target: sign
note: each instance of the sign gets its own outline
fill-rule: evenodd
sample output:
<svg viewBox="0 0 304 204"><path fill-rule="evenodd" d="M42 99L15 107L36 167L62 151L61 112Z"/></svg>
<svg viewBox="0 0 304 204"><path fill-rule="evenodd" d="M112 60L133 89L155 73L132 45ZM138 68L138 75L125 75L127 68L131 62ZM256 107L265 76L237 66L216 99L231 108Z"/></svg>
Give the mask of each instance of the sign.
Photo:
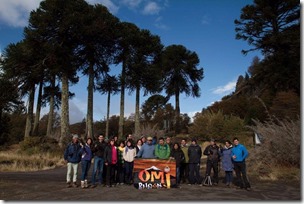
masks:
<svg viewBox="0 0 304 204"><path fill-rule="evenodd" d="M133 176L134 182L134 187L138 189L156 189L176 187L176 164L175 160L148 159L135 159L134 162Z"/></svg>

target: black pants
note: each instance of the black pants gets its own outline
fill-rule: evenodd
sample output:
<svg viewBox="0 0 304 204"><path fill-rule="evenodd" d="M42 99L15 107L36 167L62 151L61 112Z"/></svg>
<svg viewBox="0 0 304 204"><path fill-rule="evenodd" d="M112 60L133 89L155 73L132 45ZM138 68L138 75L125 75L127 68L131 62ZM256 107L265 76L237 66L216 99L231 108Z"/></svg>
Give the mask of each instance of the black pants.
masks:
<svg viewBox="0 0 304 204"><path fill-rule="evenodd" d="M218 162L210 161L212 160L207 160L206 172L206 176L211 176L211 169L213 169L213 181L214 183L218 183Z"/></svg>
<svg viewBox="0 0 304 204"><path fill-rule="evenodd" d="M198 163L189 163L189 183L192 184L201 184L202 180L200 174L200 164Z"/></svg>
<svg viewBox="0 0 304 204"><path fill-rule="evenodd" d="M239 186L241 188L249 188L251 187L249 182L247 178L246 171L246 166L245 162L234 162L234 169L236 174L237 186Z"/></svg>
<svg viewBox="0 0 304 204"><path fill-rule="evenodd" d="M188 182L185 180L188 180L189 174L189 164L187 163L182 163L181 166L180 170L180 174L181 182L186 183L184 182Z"/></svg>
<svg viewBox="0 0 304 204"><path fill-rule="evenodd" d="M115 169L116 165L114 164L108 164L106 167L106 185L110 186L114 184L115 178Z"/></svg>

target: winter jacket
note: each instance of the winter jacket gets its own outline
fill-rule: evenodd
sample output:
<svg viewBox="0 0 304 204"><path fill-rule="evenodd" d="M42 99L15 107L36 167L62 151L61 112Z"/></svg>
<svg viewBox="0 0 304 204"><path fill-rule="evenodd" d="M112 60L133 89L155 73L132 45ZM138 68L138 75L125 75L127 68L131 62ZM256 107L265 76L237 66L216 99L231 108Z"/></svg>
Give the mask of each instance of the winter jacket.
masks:
<svg viewBox="0 0 304 204"><path fill-rule="evenodd" d="M131 148L127 146L128 147L125 147L123 154L123 159L128 162L133 162L136 155L136 148Z"/></svg>
<svg viewBox="0 0 304 204"><path fill-rule="evenodd" d="M202 155L202 151L200 146L196 144L195 145L191 144L188 149L189 163L195 164L200 163L200 160Z"/></svg>
<svg viewBox="0 0 304 204"><path fill-rule="evenodd" d="M218 162L220 159L220 151L218 146L216 145L208 145L205 149L203 154L207 156L207 160L213 162Z"/></svg>
<svg viewBox="0 0 304 204"><path fill-rule="evenodd" d="M107 145L106 142L102 141L104 142L100 142L98 141L93 145L92 150L92 151L95 157L96 156L103 158L105 149Z"/></svg>
<svg viewBox="0 0 304 204"><path fill-rule="evenodd" d="M79 143L71 143L73 142L69 143L65 150L64 155L64 159L68 161L70 163L79 163L81 159L81 147Z"/></svg>
<svg viewBox="0 0 304 204"><path fill-rule="evenodd" d="M162 145L158 144L155 147L155 156L160 159L168 159L170 155L170 146L167 144Z"/></svg>
<svg viewBox="0 0 304 204"><path fill-rule="evenodd" d="M145 143L141 148L137 154L137 157L142 158L155 158L155 145L151 144L150 145L147 143Z"/></svg>
<svg viewBox="0 0 304 204"><path fill-rule="evenodd" d="M86 144L81 148L81 152L80 150L82 156L81 157L82 162L83 160L86 161L91 161L91 160L93 156L90 146L87 144Z"/></svg>
<svg viewBox="0 0 304 204"><path fill-rule="evenodd" d="M231 155L232 147L231 145L228 149L226 146L221 150L222 164L222 169L225 171L233 171L233 167L234 167L232 158Z"/></svg>
<svg viewBox="0 0 304 204"><path fill-rule="evenodd" d="M105 161L103 162L110 164L114 164L112 163L112 147L111 145L107 145L104 152L104 159ZM117 151L117 148L118 147L114 146L115 151ZM118 152L117 154L117 160L118 158ZM116 163L114 163L115 165L117 162L116 160Z"/></svg>
<svg viewBox="0 0 304 204"><path fill-rule="evenodd" d="M235 154L236 158L232 160L235 162L244 162L245 160L248 156L248 152L246 148L241 144L239 144L235 146L232 149L231 156L234 156Z"/></svg>
<svg viewBox="0 0 304 204"><path fill-rule="evenodd" d="M170 156L174 158L176 162L176 167L180 167L182 162L186 159L185 158L183 151L180 149L173 149Z"/></svg>

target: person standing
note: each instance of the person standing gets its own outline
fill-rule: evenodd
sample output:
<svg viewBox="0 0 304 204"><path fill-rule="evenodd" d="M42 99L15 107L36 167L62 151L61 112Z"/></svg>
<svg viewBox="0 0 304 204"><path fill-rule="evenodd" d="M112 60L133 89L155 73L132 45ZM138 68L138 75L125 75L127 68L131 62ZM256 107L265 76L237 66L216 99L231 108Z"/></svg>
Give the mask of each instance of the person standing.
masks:
<svg viewBox="0 0 304 204"><path fill-rule="evenodd" d="M136 153L138 153L141 148L143 144L143 143L141 139L138 139L136 145L135 149L136 147ZM131 140L131 142L132 142L132 141Z"/></svg>
<svg viewBox="0 0 304 204"><path fill-rule="evenodd" d="M206 171L206 177L211 175L211 168L213 171L213 183L214 185L218 185L218 171L219 171L218 167L218 163L220 159L220 149L218 145L217 147L215 140L213 139L210 140L210 145L208 145L205 149L203 154L207 156Z"/></svg>
<svg viewBox="0 0 304 204"><path fill-rule="evenodd" d="M184 154L180 147L179 143L175 142L173 145L173 149L170 154L170 159L175 159L176 165L176 178L177 186L180 185L180 171L181 165L185 158Z"/></svg>
<svg viewBox="0 0 304 204"><path fill-rule="evenodd" d="M125 163L125 181L127 185L131 185L133 179L131 178L134 176L132 176L134 165L134 159L136 156L136 148L134 148L131 140L128 140L126 144L127 144L124 150L123 155L123 159L125 160L124 165Z"/></svg>
<svg viewBox="0 0 304 204"><path fill-rule="evenodd" d="M104 155L106 170L106 187L111 187L114 185L115 173L115 168L117 164L118 158L117 147L113 144L115 143L114 138L113 138L109 140L108 144L105 149Z"/></svg>
<svg viewBox="0 0 304 204"><path fill-rule="evenodd" d="M222 164L222 168L225 172L225 182L227 187L230 187L232 183L233 179L233 162L231 157L232 147L233 147L231 142L228 139L227 141L226 139L224 148L221 149Z"/></svg>
<svg viewBox="0 0 304 204"><path fill-rule="evenodd" d="M67 176L66 174L67 187L78 187L77 182L76 184L77 179L78 169L78 165L81 160L81 147L78 140L78 135L76 134L75 133L72 137L72 142L68 144L65 150L64 155L64 160L66 161L67 165ZM72 169L73 171L73 175L72 182L73 182L71 185L71 179Z"/></svg>
<svg viewBox="0 0 304 204"><path fill-rule="evenodd" d="M180 170L181 178L181 182L185 183L188 182L189 172L189 163L188 148L187 141L186 139L182 139L181 142L181 150L183 151L185 158L182 163L181 166Z"/></svg>
<svg viewBox="0 0 304 204"><path fill-rule="evenodd" d="M103 134L99 134L98 139L98 140L94 145L92 149L92 151L94 155L94 163L92 175L92 188L96 187L96 178L97 174L98 176L97 182L99 182L101 186L103 182L103 178L104 160L104 152L107 144L106 143L104 140L104 138Z"/></svg>
<svg viewBox="0 0 304 204"><path fill-rule="evenodd" d="M118 161L116 167L116 180L117 184L123 185L124 183L124 172L125 174L124 168L124 164L123 153L125 148L125 144L127 144L123 141L120 141L119 146L117 149L118 155Z"/></svg>
<svg viewBox="0 0 304 204"><path fill-rule="evenodd" d="M147 139L147 142L142 146L137 154L138 159L139 158L154 159L155 157L155 145L152 144L152 142L153 138L149 136Z"/></svg>
<svg viewBox="0 0 304 204"><path fill-rule="evenodd" d="M81 149L82 158L81 161L81 167L82 171L81 178L81 188L87 188L88 186L87 176L91 165L92 153L91 147L92 145L92 139L90 138L88 138L85 144L80 143Z"/></svg>
<svg viewBox="0 0 304 204"><path fill-rule="evenodd" d="M197 140L196 139L192 139L191 142L191 144L188 149L189 163L189 185L198 184L200 184L202 181L200 174L200 164L202 153L201 147L197 144Z"/></svg>
<svg viewBox="0 0 304 204"><path fill-rule="evenodd" d="M170 153L170 146L167 144L165 142L163 137L160 137L159 140L159 145L158 143L155 147L155 156L159 159L169 159Z"/></svg>
<svg viewBox="0 0 304 204"><path fill-rule="evenodd" d="M251 190L251 186L247 178L246 169L246 164L245 160L248 156L248 152L245 146L239 143L239 140L236 136L233 140L234 146L232 149L231 154L233 160L234 168L236 175L238 189L239 188L243 189L244 188L249 191Z"/></svg>

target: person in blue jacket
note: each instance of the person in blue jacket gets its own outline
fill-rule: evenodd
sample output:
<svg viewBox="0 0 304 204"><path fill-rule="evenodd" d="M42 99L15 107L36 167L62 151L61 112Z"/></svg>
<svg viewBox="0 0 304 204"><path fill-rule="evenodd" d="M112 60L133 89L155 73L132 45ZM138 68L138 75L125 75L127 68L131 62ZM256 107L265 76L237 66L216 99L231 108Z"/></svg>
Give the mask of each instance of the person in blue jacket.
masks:
<svg viewBox="0 0 304 204"><path fill-rule="evenodd" d="M236 173L237 180L237 184L238 188L244 189L244 188L249 191L251 190L251 186L248 180L246 173L246 164L245 160L248 156L248 152L244 145L238 143L240 142L236 136L233 140L234 146L232 149L231 154L233 160L235 173Z"/></svg>
<svg viewBox="0 0 304 204"><path fill-rule="evenodd" d="M66 178L67 182L67 186L68 188L73 186L74 187L78 187L77 183L75 182L77 181L78 165L81 159L81 149L80 145L78 141L78 135L74 134L72 138L72 142L69 143L66 148L64 154L64 159L67 164L67 174ZM71 180L72 168L73 170L73 182L71 185Z"/></svg>
<svg viewBox="0 0 304 204"><path fill-rule="evenodd" d="M137 154L138 159L139 158L143 158L150 159L156 158L155 153L155 145L153 144L152 143L153 138L152 137L148 137L147 140L147 142L142 146Z"/></svg>
<svg viewBox="0 0 304 204"><path fill-rule="evenodd" d="M81 188L88 188L88 183L87 178L89 169L90 169L92 157L92 139L88 137L85 144L80 143L81 147L81 167L82 171L81 178Z"/></svg>

